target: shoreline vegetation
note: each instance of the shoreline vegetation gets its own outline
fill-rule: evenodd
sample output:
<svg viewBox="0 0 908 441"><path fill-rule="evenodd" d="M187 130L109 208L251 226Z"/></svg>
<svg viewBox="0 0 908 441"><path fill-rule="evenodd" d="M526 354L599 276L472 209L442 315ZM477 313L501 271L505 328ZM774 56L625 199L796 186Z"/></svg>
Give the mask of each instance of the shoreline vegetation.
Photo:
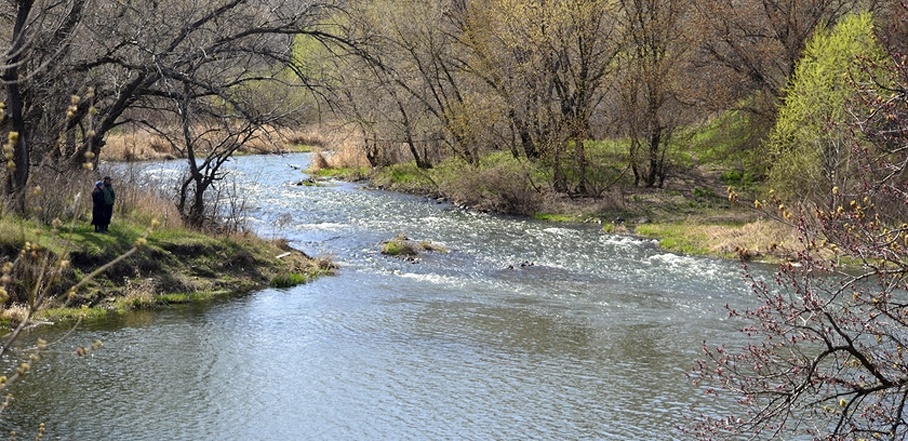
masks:
<svg viewBox="0 0 908 441"><path fill-rule="evenodd" d="M499 201L508 198L508 189L501 182L477 186L475 180L457 184L471 176L498 175L508 181L512 172L508 167L521 166L518 160L501 166L500 161L475 167L460 163L442 163L427 171L418 169L411 161L372 170L355 134L324 124L281 132L276 138L279 142L255 143L242 150L242 154L274 154L296 152L314 152L308 171L312 180L337 178L342 180L368 182L372 187L448 201L467 209L525 216L545 221L601 224L604 234L628 234L656 240L667 251L684 254L775 263L793 258L793 253L787 245L797 246L797 231L792 227L772 219L748 204L729 201L722 172L693 167L679 167L661 188L615 186L614 190L605 190L599 198L565 196L542 190L536 193L511 195L512 205ZM101 160L117 162L178 158L179 153L154 140L154 135L116 135L111 137L101 156ZM457 192L458 188L488 188L487 194L469 194L465 191Z"/></svg>
<svg viewBox="0 0 908 441"><path fill-rule="evenodd" d="M58 260L60 256L69 256L66 269L47 291L46 300L32 320L52 322L76 318L98 318L140 309L153 309L167 305L208 302L240 295L268 287L287 287L304 283L323 275L333 274L335 267L331 260L311 257L291 247L283 240L268 240L249 233L211 234L194 231L178 226L159 227L145 237L145 226L139 219L116 217L107 234L98 234L85 222L79 222L52 232L27 221L4 218L0 223L0 254L10 256L20 252L23 245L33 251L36 258L25 264ZM2 311L0 323L18 323L25 312L27 301ZM94 270L125 255L127 256L102 272L93 276L77 290L69 290ZM128 253L134 247L138 248L136 252Z"/></svg>
<svg viewBox="0 0 908 441"><path fill-rule="evenodd" d="M334 274L337 268L329 257L312 257L290 246L284 239L261 237L243 227L200 231L184 225L172 201L137 182L133 176L116 177L117 201L109 233L96 233L90 224L91 202L78 187L91 188L96 172L65 178L66 186L51 180L40 182L46 188L54 188L53 192L41 191L39 185L29 196L29 215L24 217L0 210L0 274L5 280L0 286L0 297L11 304L0 312L0 326L12 329L24 322L36 325L106 317L134 310L152 309L179 304L205 303L237 296L268 287L283 288L306 283L318 277ZM180 153L146 143L131 151L110 149L114 154L102 159L107 162L177 159ZM293 151L308 150L304 133L292 141ZM274 153L279 151L252 145L242 153Z"/></svg>
<svg viewBox="0 0 908 441"><path fill-rule="evenodd" d="M72 319L101 318L134 310L159 308L168 305L208 302L236 296L267 287L288 287L305 283L320 276L334 274L336 267L330 259L310 257L279 239L265 239L246 232L212 234L194 231L179 225L162 226L149 233L146 220L132 215L116 216L107 234L96 233L85 219L57 228L38 225L34 222L7 216L0 218L0 256L7 256L13 279L23 283L19 288L33 284L40 287L41 304L33 311L28 311L35 301L35 293L10 291L14 305L0 311L0 324L14 326L26 319L36 323L55 323ZM91 275L94 270L113 262L105 271Z"/></svg>
<svg viewBox="0 0 908 441"><path fill-rule="evenodd" d="M426 171L407 162L371 169L355 135L322 125L292 130L276 131L247 144L237 154L276 154L296 152L313 152L309 180L336 179L368 182L371 187L424 196L472 210L524 216L547 222L592 223L600 225L604 234L628 234L657 240L663 250L683 254L771 262L791 259L786 243L798 242L795 229L765 217L760 211L728 201L720 174L691 167L677 170L661 189L620 186L603 191L600 197L570 197L540 188L532 193L508 188L508 184L534 173L528 165L512 158L491 157L477 166L445 161ZM335 274L336 266L328 258L311 258L280 240L267 240L247 231L201 233L183 225L169 200L143 191L137 183L121 182L117 211L109 234L92 234L84 206L71 225L57 227L7 215L0 218L0 254L12 260L30 246L36 255L67 256L69 263L46 302L30 320L49 323L76 318L97 317L176 304L204 302L239 295L269 286L285 287L303 283L323 275ZM149 132L111 134L100 158L102 162L122 162L182 159L183 155ZM143 248L95 276L74 293L63 293L93 270L129 252L141 239ZM15 324L27 316L28 298L15 299L14 303L22 306L4 309L0 323ZM157 217L163 217L165 223L144 239L143 233ZM61 205L66 198L56 194L57 200L37 198L38 202ZM85 204L74 191L75 205Z"/></svg>

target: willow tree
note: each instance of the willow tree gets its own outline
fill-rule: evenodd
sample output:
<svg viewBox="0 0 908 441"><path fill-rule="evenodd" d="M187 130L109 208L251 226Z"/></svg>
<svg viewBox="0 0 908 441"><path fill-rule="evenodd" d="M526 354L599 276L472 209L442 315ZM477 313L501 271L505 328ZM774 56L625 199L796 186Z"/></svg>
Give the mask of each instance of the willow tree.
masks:
<svg viewBox="0 0 908 441"><path fill-rule="evenodd" d="M829 199L829 189L837 187L842 191L853 191L859 182L852 154L853 147L862 140L853 136L848 105L872 80L871 66L882 65L885 53L874 35L872 14L865 13L846 17L829 29L819 29L808 44L786 91L786 98L767 143L773 158L769 174L769 184L784 198L819 202Z"/></svg>

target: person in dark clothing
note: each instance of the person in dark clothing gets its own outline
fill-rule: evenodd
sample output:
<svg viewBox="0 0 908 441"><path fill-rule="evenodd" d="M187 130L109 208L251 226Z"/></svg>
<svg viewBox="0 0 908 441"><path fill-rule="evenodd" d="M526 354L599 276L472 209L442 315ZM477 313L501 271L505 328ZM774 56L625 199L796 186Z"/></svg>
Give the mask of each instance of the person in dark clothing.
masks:
<svg viewBox="0 0 908 441"><path fill-rule="evenodd" d="M103 190L103 181L97 181L93 190L91 193L92 201L92 219L91 223L94 227L94 231L98 232L102 231L103 221L105 214L105 208Z"/></svg>
<svg viewBox="0 0 908 441"><path fill-rule="evenodd" d="M112 186L112 181L109 176L105 176L102 182L101 191L103 198L103 214L101 220L101 226L99 231L107 233L109 224L110 224L113 212L113 207L115 200L115 192Z"/></svg>

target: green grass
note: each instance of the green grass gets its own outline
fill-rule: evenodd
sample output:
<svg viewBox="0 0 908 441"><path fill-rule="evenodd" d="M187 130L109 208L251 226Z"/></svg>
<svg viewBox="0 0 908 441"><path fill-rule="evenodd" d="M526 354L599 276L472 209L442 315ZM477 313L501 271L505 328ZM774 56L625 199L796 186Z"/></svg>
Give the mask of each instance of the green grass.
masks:
<svg viewBox="0 0 908 441"><path fill-rule="evenodd" d="M437 170L426 171L420 170L413 161L386 167L380 170L376 175L372 177L372 183L378 186L392 190L406 192L417 192L430 193L437 190L436 186L431 177Z"/></svg>
<svg viewBox="0 0 908 441"><path fill-rule="evenodd" d="M577 222L578 220L577 216L572 214L552 213L535 213L532 217L536 220L551 222L557 222L564 223Z"/></svg>
<svg viewBox="0 0 908 441"><path fill-rule="evenodd" d="M682 137L687 138L691 153L702 163L710 163L724 165L747 164L751 162L753 154L759 154L750 149L741 148L748 144L753 131L751 121L747 113L741 110L734 110L724 112L709 119L703 124L687 128L682 131Z"/></svg>
<svg viewBox="0 0 908 441"><path fill-rule="evenodd" d="M282 286L292 286L333 271L328 259L311 260L281 243L241 234L212 236L193 230L178 228L162 228L152 232L138 250L83 284L74 295L67 295L67 291L95 270L129 252L150 226L126 216L115 216L108 233L96 233L85 219L69 223L55 231L49 226L7 215L0 218L0 260L16 261L19 268L13 274L14 278L5 288L14 290L13 299L22 299L28 288L26 279L16 280L16 274L40 269L43 259L16 259L26 243L38 243L54 263L63 256L71 263L60 279L47 287L50 307L39 311L39 316L51 321L72 319L84 315L89 318L115 312L154 308L173 303L202 302L217 298L239 294L278 283Z"/></svg>
<svg viewBox="0 0 908 441"><path fill-rule="evenodd" d="M382 244L381 249L381 253L385 255L394 256L414 255L419 254L415 245L406 240L395 239Z"/></svg>
<svg viewBox="0 0 908 441"><path fill-rule="evenodd" d="M360 167L356 168L352 167L332 168L328 167L324 167L316 170L309 170L310 175L322 178L335 178L350 181L357 181L362 179L369 175L370 170L366 167Z"/></svg>
<svg viewBox="0 0 908 441"><path fill-rule="evenodd" d="M429 241L414 241L407 238L403 235L399 235L393 239L382 243L381 248L381 253L390 256L414 256L422 252L437 252L444 253L448 252L447 248L439 244L436 244Z"/></svg>
<svg viewBox="0 0 908 441"><path fill-rule="evenodd" d="M107 317L111 311L107 309L99 308L67 308L55 307L41 310L38 315L38 319L54 322L59 322L79 320L99 320Z"/></svg>
<svg viewBox="0 0 908 441"><path fill-rule="evenodd" d="M682 254L695 255L708 255L712 253L709 247L711 238L700 229L692 228L688 225L681 223L654 223L638 225L634 228L634 233L642 237L657 239L661 248L670 251Z"/></svg>
<svg viewBox="0 0 908 441"><path fill-rule="evenodd" d="M296 273L290 273L288 274L283 274L276 277L271 281L271 286L278 288L286 288L295 286L309 282L309 278L306 274Z"/></svg>
<svg viewBox="0 0 908 441"><path fill-rule="evenodd" d="M310 153L320 149L319 146L303 144L292 144L286 146L288 150L292 152L303 153Z"/></svg>
<svg viewBox="0 0 908 441"><path fill-rule="evenodd" d="M189 304L206 303L221 298L235 295L237 293L227 290L220 290L216 291L207 291L187 293L169 293L156 296L157 305L180 304Z"/></svg>

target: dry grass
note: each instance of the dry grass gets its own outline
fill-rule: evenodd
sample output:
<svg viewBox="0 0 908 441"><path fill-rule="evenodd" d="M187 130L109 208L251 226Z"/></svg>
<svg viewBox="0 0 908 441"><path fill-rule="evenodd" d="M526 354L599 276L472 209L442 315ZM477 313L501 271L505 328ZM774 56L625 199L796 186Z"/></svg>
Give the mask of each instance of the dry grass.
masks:
<svg viewBox="0 0 908 441"><path fill-rule="evenodd" d="M154 279L150 278L144 278L140 279L135 279L127 281L122 296L116 300L116 304L120 308L128 310L152 308L156 305L156 296L158 292Z"/></svg>
<svg viewBox="0 0 908 441"><path fill-rule="evenodd" d="M104 146L101 150L100 159L107 161L124 162L140 160L163 160L177 158L178 154L172 147L168 141L161 136L144 129L139 128L131 131L108 135Z"/></svg>
<svg viewBox="0 0 908 441"><path fill-rule="evenodd" d="M186 228L173 201L162 195L142 188L127 185L121 187L118 197L122 202L116 207L120 212L125 213L129 211L132 217L138 222L150 224L151 219L157 219L162 228Z"/></svg>
<svg viewBox="0 0 908 441"><path fill-rule="evenodd" d="M366 156L363 148L364 142L358 133L345 127L336 127L329 125L323 125L315 129L323 141L316 151L310 169L316 171L324 168L347 169L370 168L371 166Z"/></svg>
<svg viewBox="0 0 908 441"><path fill-rule="evenodd" d="M140 222L149 223L154 218L166 225L182 226L179 214L166 188L160 188L158 184L143 178L137 173L130 170L116 173L103 169L96 172L82 171L62 174L45 168L39 168L30 180L31 189L28 201L30 213L44 224L50 224L55 218L67 223L71 221L86 222L90 221L92 208L91 193L97 180L108 174L113 177L113 184L117 197L115 207L115 214L120 217L128 216Z"/></svg>
<svg viewBox="0 0 908 441"><path fill-rule="evenodd" d="M323 148L328 146L329 141L325 135L325 131L316 125L293 128L286 128L282 129L278 132L287 146L301 146Z"/></svg>
<svg viewBox="0 0 908 441"><path fill-rule="evenodd" d="M160 224L162 228L172 227L185 228L172 197L176 190L165 187L161 188L161 183L152 181L134 169L127 168L123 171L116 174L108 172L113 178L113 184L117 194L117 202L115 206L115 215L131 217L136 223L150 224L152 219L156 219ZM89 197L85 202L87 213L91 212L91 202Z"/></svg>
<svg viewBox="0 0 908 441"><path fill-rule="evenodd" d="M717 225L705 225L701 227L706 236L712 238L710 248L711 252L718 255L732 254L738 251L744 251L750 256L771 256L788 257L798 245L798 232L795 228L770 220L758 220L739 226Z"/></svg>
<svg viewBox="0 0 908 441"><path fill-rule="evenodd" d="M330 167L324 154L320 151L316 151L312 156L310 163L309 170L316 171Z"/></svg>
<svg viewBox="0 0 908 441"><path fill-rule="evenodd" d="M326 156L326 160L329 166L333 168L370 168L370 165L365 155L360 147L345 143L335 148Z"/></svg>
<svg viewBox="0 0 908 441"><path fill-rule="evenodd" d="M47 168L37 168L29 182L31 189L28 201L29 207L39 220L47 224L57 218L64 221L89 219L91 211L91 192L94 188L94 184L100 177L95 173L81 171L62 174Z"/></svg>
<svg viewBox="0 0 908 441"><path fill-rule="evenodd" d="M19 323L27 317L28 311L28 307L23 304L13 304L0 308L0 322L9 323Z"/></svg>
<svg viewBox="0 0 908 441"><path fill-rule="evenodd" d="M320 150L328 158L330 167L352 167L367 166L368 162L362 152L361 142L352 131L327 124L320 124L288 128L266 127L256 132L252 138L237 151L248 154L261 153L283 153L304 150ZM108 136L100 157L103 161L126 162L133 161L174 159L182 156L179 150L175 149L166 138L145 128L135 128Z"/></svg>

